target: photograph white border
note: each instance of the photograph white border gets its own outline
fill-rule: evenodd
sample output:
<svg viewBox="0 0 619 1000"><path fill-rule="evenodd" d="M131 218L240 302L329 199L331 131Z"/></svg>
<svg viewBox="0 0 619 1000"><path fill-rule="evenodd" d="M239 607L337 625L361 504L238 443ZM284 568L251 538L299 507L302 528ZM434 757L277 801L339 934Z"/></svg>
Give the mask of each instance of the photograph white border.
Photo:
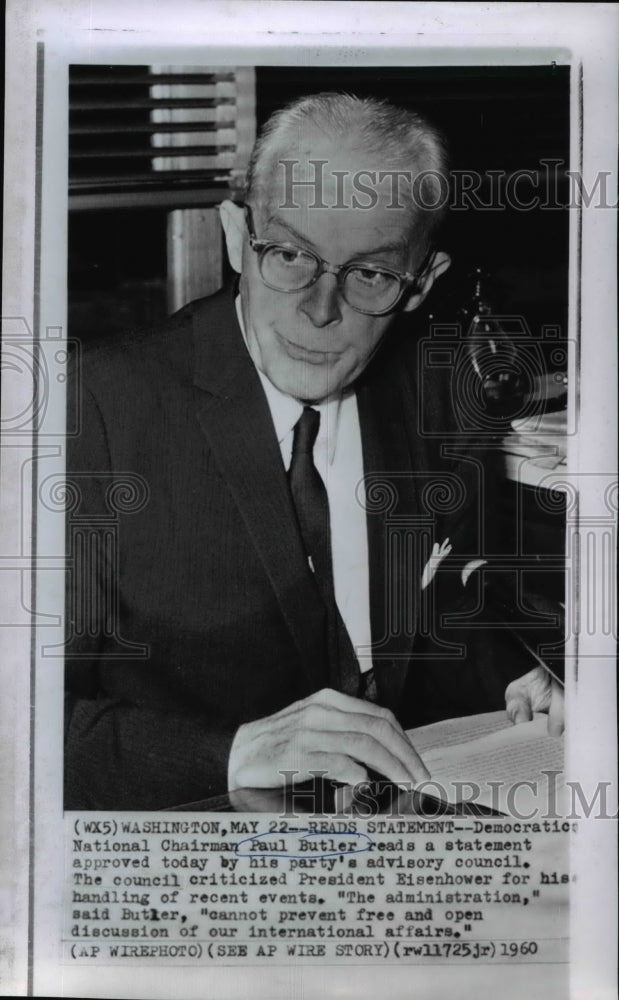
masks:
<svg viewBox="0 0 619 1000"><path fill-rule="evenodd" d="M573 83L571 167L582 171L587 189L598 172L612 170L616 162L617 7L603 4L492 4L189 2L161 5L139 2L12 2L8 12L3 328L4 339L37 337L66 324L66 184L67 140L67 66L72 63L342 64L528 65L540 60L572 65ZM178 969L68 968L59 964L59 936L63 873L61 760L62 668L32 661L32 648L58 641L63 611L62 569L57 530L47 537L44 522L38 522L37 573L31 573L31 515L38 467L59 468L52 434L39 444L36 462L23 464L33 444L28 434L2 442L3 521L1 558L4 581L1 680L3 818L0 830L9 879L0 922L10 994L171 997L178 992ZM580 330L578 373L579 431L571 445L569 473L578 479L580 518L592 523L604 515L603 486L616 473L616 213L591 209L572 216L570 267L570 338ZM616 941L616 884L615 823L583 821L573 847L571 994L588 999L614 996ZM569 770L588 788L601 778L615 783L616 732L613 639L583 629L579 636L578 695L568 699ZM411 970L391 965L358 974L351 968L209 969L209 996L347 996L404 995ZM437 996L451 994L457 979L460 996L480 996L485 970L467 967L466 993L458 968L437 967ZM21 379L5 379L3 420L32 406L32 385L26 372ZM204 969L185 968L182 975L184 997L205 997ZM519 966L501 996L532 996L526 966ZM63 427L64 399L60 382L47 412L48 427ZM552 997L552 980L540 968L534 989ZM32 623L23 609L37 606L49 616ZM579 595L587 593L587 565L581 561ZM609 201L616 204L616 177L608 180ZM36 80L44 72L45 115ZM37 125L42 124L42 143L37 147ZM34 960L27 944L35 936Z"/></svg>

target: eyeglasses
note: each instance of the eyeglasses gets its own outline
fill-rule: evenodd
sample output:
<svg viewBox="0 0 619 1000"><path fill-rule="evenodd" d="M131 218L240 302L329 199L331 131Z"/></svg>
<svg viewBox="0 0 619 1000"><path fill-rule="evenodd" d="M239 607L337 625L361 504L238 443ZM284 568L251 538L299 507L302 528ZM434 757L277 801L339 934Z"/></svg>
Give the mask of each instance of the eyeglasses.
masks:
<svg viewBox="0 0 619 1000"><path fill-rule="evenodd" d="M285 293L294 293L310 287L325 273L335 275L340 293L348 305L355 311L370 315L383 315L393 310L405 292L420 291L421 279L433 255L433 250L429 251L417 273L400 272L370 263L356 263L333 265L313 252L290 243L282 243L256 238L251 207L246 205L246 217L250 246L258 255L258 266L262 280L271 289Z"/></svg>

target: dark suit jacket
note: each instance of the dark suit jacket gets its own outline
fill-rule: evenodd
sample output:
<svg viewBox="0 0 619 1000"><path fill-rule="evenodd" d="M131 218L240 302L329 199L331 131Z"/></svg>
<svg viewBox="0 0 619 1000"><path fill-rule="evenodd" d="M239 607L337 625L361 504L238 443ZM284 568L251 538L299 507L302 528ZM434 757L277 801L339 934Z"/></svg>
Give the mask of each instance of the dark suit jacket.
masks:
<svg viewBox="0 0 619 1000"><path fill-rule="evenodd" d="M238 725L269 714L330 683L323 655L325 621L298 534L286 478L266 399L240 334L230 291L189 305L154 331L89 351L72 377L81 391L82 430L68 446L68 477L74 488L68 523L68 597L65 804L67 808L158 808L201 799L225 790L229 748ZM521 663L495 657L491 636L474 629L463 643L461 627L442 630L440 616L463 608L460 566L481 553L481 495L490 488L478 452L460 440L450 414L449 386L442 373L426 372L420 383L415 341L395 330L357 385L366 480L372 627L379 701L394 709L405 725L502 707L506 682L525 671ZM453 554L422 594L420 583L431 544L450 536ZM481 589L467 586L468 613L474 615ZM430 430L444 426L446 434L436 437Z"/></svg>

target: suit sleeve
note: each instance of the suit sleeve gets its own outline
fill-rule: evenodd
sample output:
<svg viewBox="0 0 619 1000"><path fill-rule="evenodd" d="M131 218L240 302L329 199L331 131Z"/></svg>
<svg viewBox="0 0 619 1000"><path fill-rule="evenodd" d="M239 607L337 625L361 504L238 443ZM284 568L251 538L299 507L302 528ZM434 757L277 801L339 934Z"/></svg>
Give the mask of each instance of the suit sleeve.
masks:
<svg viewBox="0 0 619 1000"><path fill-rule="evenodd" d="M104 614L117 585L116 571L101 521L107 512L106 497L114 479L104 420L92 394L82 385L82 433L67 442L67 486L72 500L67 520L66 620L64 805L66 809L141 809L164 808L202 799L227 791L227 761L234 734L205 725L198 712L192 715L153 697L147 703L136 690L136 698L118 697L105 688L105 659L109 652L109 628ZM85 546L96 554L85 571L82 558Z"/></svg>

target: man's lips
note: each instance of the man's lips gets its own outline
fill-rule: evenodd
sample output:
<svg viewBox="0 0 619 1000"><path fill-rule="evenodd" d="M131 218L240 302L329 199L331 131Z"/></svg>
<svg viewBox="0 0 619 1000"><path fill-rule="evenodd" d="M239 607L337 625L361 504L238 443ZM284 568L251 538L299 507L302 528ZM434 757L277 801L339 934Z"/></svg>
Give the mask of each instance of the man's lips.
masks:
<svg viewBox="0 0 619 1000"><path fill-rule="evenodd" d="M315 365L323 365L328 362L332 362L338 356L338 352L326 352L317 350L309 349L290 341L278 333L277 336L287 354L293 359Z"/></svg>

